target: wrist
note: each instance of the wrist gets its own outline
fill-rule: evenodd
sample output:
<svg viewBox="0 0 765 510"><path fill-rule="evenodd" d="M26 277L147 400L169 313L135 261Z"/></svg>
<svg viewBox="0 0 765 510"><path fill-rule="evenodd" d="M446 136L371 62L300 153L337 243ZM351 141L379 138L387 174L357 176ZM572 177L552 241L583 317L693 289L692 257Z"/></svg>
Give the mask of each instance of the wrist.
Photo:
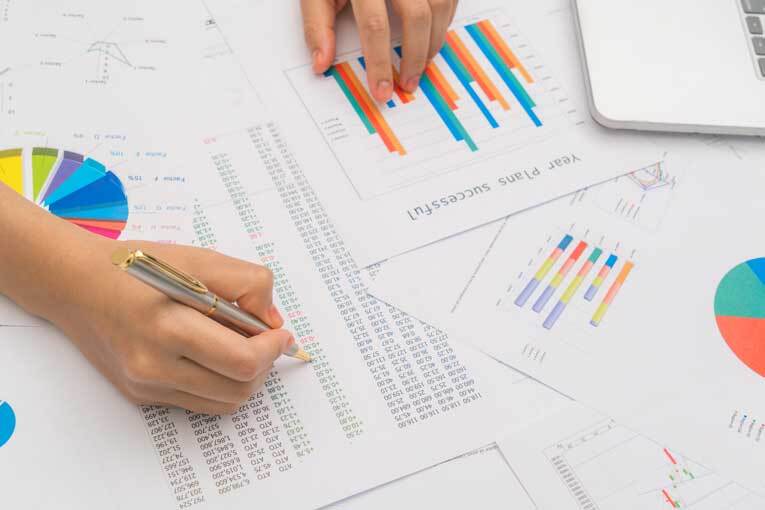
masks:
<svg viewBox="0 0 765 510"><path fill-rule="evenodd" d="M36 277L34 284L41 290L30 296L25 296L21 304L31 312L41 316L59 326L69 320L75 320L84 316L92 316L102 311L103 304L108 297L108 289L113 287L109 254L116 248L117 242L78 230L63 239L48 252L42 256L39 262L40 272Z"/></svg>

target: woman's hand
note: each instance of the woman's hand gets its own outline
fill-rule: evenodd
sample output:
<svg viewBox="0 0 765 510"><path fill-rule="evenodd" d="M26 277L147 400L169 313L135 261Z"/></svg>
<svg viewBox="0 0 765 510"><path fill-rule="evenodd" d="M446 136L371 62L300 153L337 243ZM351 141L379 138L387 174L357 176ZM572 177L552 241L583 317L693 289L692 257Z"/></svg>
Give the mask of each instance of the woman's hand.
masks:
<svg viewBox="0 0 765 510"><path fill-rule="evenodd" d="M59 316L53 313L54 322L73 340L90 361L100 369L125 396L137 403L160 403L212 414L232 413L263 384L275 361L294 341L290 333L281 329L265 332L251 339L245 338L193 309L176 302L109 264L109 256L118 243L100 243L79 296L70 297L77 304L76 313ZM222 255L212 251L190 247L126 242L127 247L141 249L200 279L214 292L225 299L236 302L274 328L283 327L283 320L272 301L273 277L267 268Z"/></svg>
<svg viewBox="0 0 765 510"><path fill-rule="evenodd" d="M312 55L313 70L317 73L323 73L331 64L335 56L335 35L334 28L336 15L350 3L359 28L363 52L365 57L369 87L375 99L382 102L390 99L393 91L392 56L389 19L385 0L301 0L304 22L305 39ZM446 33L455 13L458 0L392 0L393 9L402 21L403 28L402 59L400 73L400 86L411 93L416 89L426 66L444 44Z"/></svg>
<svg viewBox="0 0 765 510"><path fill-rule="evenodd" d="M195 411L216 414L233 412L264 382L276 358L295 342L292 334L279 328L249 339L235 333L197 311L174 301L112 265L111 254L122 245L144 250L197 277L222 298L236 302L274 328L283 327L283 320L272 303L272 275L267 268L198 248L139 242L118 242L99 237L53 216L18 195L0 183L0 218L16 218L12 221L0 221L0 290L30 312L48 319L63 331L95 366L130 400L137 403L174 405Z"/></svg>

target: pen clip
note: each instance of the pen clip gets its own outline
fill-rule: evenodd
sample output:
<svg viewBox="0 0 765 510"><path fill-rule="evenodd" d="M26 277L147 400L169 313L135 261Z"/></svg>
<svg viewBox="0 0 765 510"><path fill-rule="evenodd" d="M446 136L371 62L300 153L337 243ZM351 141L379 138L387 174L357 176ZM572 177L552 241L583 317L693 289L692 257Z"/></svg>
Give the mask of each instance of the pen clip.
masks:
<svg viewBox="0 0 765 510"><path fill-rule="evenodd" d="M195 278L173 267L167 263L139 250L131 252L128 250L118 250L113 256L113 262L125 270L134 263L139 262L144 264L159 272L168 278L185 287L193 291L201 294L205 294L209 292L208 288L201 282Z"/></svg>

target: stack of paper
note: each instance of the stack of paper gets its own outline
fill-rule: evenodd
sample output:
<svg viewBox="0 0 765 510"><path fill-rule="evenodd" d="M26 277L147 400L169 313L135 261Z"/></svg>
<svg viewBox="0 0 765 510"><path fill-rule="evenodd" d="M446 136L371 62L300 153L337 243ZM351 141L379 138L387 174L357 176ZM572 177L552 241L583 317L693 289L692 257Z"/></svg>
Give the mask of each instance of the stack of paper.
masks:
<svg viewBox="0 0 765 510"><path fill-rule="evenodd" d="M756 171L765 151L751 141L611 132L590 120L568 2L462 1L446 42L413 94L398 91L386 105L373 102L365 84L365 64L350 16L340 19L337 61L323 76L313 74L299 28L299 2L139 1L112 7L90 0L72 0L54 8L38 0L4 8L0 45L17 49L7 67L0 61L0 180L55 214L105 237L192 244L267 265L276 275L275 299L300 343L316 357L310 366L279 360L264 386L231 416L206 416L178 409L129 405L56 329L0 297L0 327L0 340L0 477L4 500L16 507L181 508L378 508L427 506L509 508L762 508L764 358L759 347L765 316L765 243L756 228L765 210L765 178ZM400 37L394 36L393 59L398 66Z"/></svg>

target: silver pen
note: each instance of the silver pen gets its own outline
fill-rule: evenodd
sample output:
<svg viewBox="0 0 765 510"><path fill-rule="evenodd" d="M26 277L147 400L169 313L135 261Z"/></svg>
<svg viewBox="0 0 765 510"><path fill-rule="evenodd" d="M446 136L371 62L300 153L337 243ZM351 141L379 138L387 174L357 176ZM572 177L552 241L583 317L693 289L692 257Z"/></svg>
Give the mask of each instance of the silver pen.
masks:
<svg viewBox="0 0 765 510"><path fill-rule="evenodd" d="M138 279L166 295L172 299L193 308L246 337L255 336L271 328L262 321L233 303L221 298L211 291L199 280L176 269L169 264L139 250L132 251L126 248L122 248L112 253L112 263ZM308 362L312 359L309 353L300 348L295 342L284 355Z"/></svg>

